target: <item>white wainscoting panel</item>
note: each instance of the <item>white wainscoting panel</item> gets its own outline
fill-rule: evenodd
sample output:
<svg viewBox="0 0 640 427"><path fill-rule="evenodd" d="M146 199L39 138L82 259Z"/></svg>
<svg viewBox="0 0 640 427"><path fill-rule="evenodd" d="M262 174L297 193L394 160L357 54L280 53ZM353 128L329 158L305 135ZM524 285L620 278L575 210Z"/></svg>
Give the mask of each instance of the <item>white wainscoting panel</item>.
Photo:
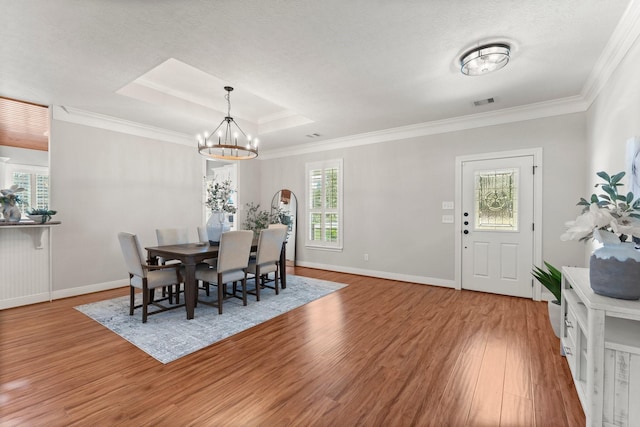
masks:
<svg viewBox="0 0 640 427"><path fill-rule="evenodd" d="M50 300L51 268L50 243L50 227L38 227L6 226L0 228L0 309ZM41 236L41 247L37 248Z"/></svg>

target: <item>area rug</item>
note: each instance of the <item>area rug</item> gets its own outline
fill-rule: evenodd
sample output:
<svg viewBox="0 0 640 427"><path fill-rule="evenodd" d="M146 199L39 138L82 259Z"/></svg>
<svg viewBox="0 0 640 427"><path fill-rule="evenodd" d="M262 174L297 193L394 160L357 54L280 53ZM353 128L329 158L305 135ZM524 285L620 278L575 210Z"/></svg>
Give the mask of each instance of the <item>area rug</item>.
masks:
<svg viewBox="0 0 640 427"><path fill-rule="evenodd" d="M241 299L231 298L224 301L222 315L218 315L218 308L199 303L196 308L194 319L187 320L184 307L155 314L148 317L147 323L143 324L141 320L141 309L137 309L133 316L129 316L129 297L125 296L75 307L79 311L113 331L162 363L168 363L263 322L341 289L348 285L299 276L287 275L287 289L281 289L279 296L271 289L264 289L261 293L261 300L257 303L255 296L249 295L247 307L243 306ZM203 290L199 295L200 300L215 299L216 287L211 287L211 297L206 297ZM152 306L149 311L155 311Z"/></svg>

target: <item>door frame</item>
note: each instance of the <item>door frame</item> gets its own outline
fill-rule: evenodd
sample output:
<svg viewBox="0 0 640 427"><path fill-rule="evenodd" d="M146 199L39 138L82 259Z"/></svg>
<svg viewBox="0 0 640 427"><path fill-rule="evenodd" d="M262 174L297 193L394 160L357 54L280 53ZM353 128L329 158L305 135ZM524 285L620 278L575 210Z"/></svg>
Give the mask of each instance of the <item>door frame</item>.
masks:
<svg viewBox="0 0 640 427"><path fill-rule="evenodd" d="M533 264L540 266L542 262L542 232L543 228L542 217L542 166L543 152L542 147L537 148L457 156L455 162L455 191L454 214L455 256L455 270L454 275L455 289L462 290L462 183L462 163L470 161L487 160L514 157L533 156L534 171L534 206L533 219L535 226L533 236ZM535 301L541 300L541 285L532 278L533 290L532 294Z"/></svg>

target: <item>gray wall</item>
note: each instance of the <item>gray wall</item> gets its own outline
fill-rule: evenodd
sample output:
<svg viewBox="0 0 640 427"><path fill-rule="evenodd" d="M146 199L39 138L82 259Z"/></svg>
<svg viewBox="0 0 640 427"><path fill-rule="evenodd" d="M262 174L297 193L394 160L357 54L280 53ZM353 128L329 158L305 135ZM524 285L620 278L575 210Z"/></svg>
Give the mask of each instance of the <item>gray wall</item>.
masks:
<svg viewBox="0 0 640 427"><path fill-rule="evenodd" d="M291 188L299 199L298 260L304 264L345 271L356 271L384 277L404 275L432 279L433 283L452 281L454 277L454 224L442 224L441 216L453 212L441 210L441 201L454 201L455 156L543 147L543 258L557 265L583 265L582 248L568 247L558 239L564 228L564 222L573 217L575 202L584 189L586 130L584 113L560 116L349 148L261 161L261 202L268 206L273 194L280 188ZM340 252L312 250L304 248L305 162L334 158L344 158L344 250ZM364 261L364 253L369 254L369 261Z"/></svg>
<svg viewBox="0 0 640 427"><path fill-rule="evenodd" d="M157 245L155 229L167 227L188 227L195 242L196 227L202 223L202 205L203 161L194 148L52 119L51 125L50 150L51 208L59 211L55 218L63 223L53 230L53 283L54 295L65 296L61 290L87 286L92 290L113 286L112 282L128 278L116 234L122 230L138 234L143 245Z"/></svg>
<svg viewBox="0 0 640 427"><path fill-rule="evenodd" d="M543 258L557 265L585 265L589 248L578 242L559 242L565 221L575 218L578 212L575 204L579 197L590 194L597 170L619 171L624 169L625 140L640 133L640 81L633 75L640 64L640 49L636 43L587 112L310 154L239 163L240 215L246 202L257 202L267 209L274 193L281 188L292 189L299 198L298 259L304 263L342 270L355 270L376 275L406 275L448 281L454 278L454 226L441 223L441 202L453 199L455 157L459 155L543 147ZM51 125L51 176L52 208L60 211L56 218L64 223L54 231L54 290L94 285L126 278L115 236L118 231L127 230L140 234L144 244L155 244L154 228L184 225L193 228L201 224L202 161L190 147L54 120ZM345 239L343 252L308 250L303 246L305 191L304 166L306 162L344 157L345 179ZM363 253L369 253L369 262L363 260Z"/></svg>

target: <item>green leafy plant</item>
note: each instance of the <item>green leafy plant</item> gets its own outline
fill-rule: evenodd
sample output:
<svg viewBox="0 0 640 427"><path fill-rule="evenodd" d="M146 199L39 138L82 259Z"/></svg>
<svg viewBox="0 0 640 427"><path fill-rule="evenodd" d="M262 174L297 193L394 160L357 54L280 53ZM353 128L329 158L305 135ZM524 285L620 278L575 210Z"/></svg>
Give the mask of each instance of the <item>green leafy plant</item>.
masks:
<svg viewBox="0 0 640 427"><path fill-rule="evenodd" d="M561 284L562 276L560 271L549 263L545 261L544 264L548 272L538 266L534 266L532 274L543 286L551 292L558 303L562 302L561 301Z"/></svg>
<svg viewBox="0 0 640 427"><path fill-rule="evenodd" d="M582 214L574 221L567 222L567 231L561 236L561 240L576 240L585 241L595 236L598 240L616 238L623 242L630 236L640 238L640 198L634 200L634 195L631 191L626 194L620 194L619 188L623 185L619 182L625 175L624 171L611 176L602 170L596 175L606 182L596 184L595 188L600 187L604 193L591 195L590 199L581 198L577 205L583 207Z"/></svg>
<svg viewBox="0 0 640 427"><path fill-rule="evenodd" d="M56 214L58 212L54 210L50 210L47 208L34 208L27 211L27 215L34 215L41 216L41 222L44 223L50 220L52 216Z"/></svg>
<svg viewBox="0 0 640 427"><path fill-rule="evenodd" d="M253 231L255 236L258 236L261 230L268 228L269 225L279 223L280 216L278 212L271 213L271 212L264 210L260 210L260 204L248 203L246 204L247 210L246 218L243 224L244 229Z"/></svg>
<svg viewBox="0 0 640 427"><path fill-rule="evenodd" d="M8 189L0 190L0 205L11 206L19 205L24 204L24 202L21 197L18 193L24 191L24 188L20 187L17 185L13 185Z"/></svg>

